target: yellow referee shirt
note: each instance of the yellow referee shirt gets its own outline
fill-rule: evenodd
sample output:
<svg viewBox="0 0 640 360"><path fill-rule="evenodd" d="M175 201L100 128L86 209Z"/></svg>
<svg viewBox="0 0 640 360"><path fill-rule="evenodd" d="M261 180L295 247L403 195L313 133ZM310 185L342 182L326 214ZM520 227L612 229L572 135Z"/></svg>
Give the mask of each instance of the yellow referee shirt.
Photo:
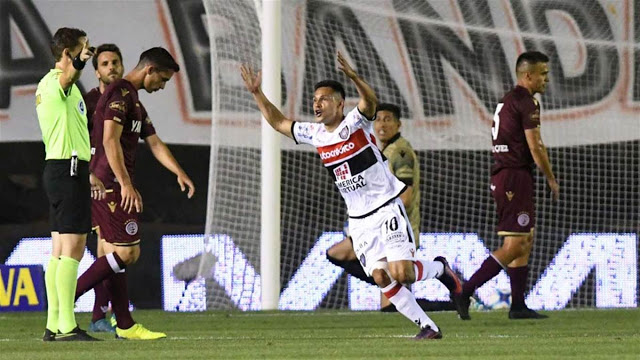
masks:
<svg viewBox="0 0 640 360"><path fill-rule="evenodd" d="M89 161L91 156L89 134L87 124L86 107L82 96L77 86L74 83L66 93L62 88L59 81L62 70L52 69L39 82L36 93L36 110L45 146L46 160L53 159L70 159L73 151L76 151L80 160Z"/></svg>

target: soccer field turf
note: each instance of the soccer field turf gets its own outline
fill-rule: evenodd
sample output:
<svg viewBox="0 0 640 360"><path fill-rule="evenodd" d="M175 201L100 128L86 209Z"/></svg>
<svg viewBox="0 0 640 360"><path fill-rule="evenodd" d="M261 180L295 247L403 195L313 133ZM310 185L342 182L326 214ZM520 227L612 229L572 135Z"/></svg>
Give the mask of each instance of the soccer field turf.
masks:
<svg viewBox="0 0 640 360"><path fill-rule="evenodd" d="M508 320L506 311L474 312L471 321L460 321L454 312L439 312L430 314L442 329L444 336L443 340L415 341L411 338L417 333L417 328L399 314L371 312L347 312L341 311L233 313L224 312L178 313L138 310L133 313L136 320L151 329L166 332L169 338L155 341L135 341L115 340L112 335L97 334L107 341L91 343L42 343L41 337L45 322L46 313L0 313L0 359L24 360L31 359L231 359L321 359L412 359L423 358L448 359L638 359L640 355L640 309L622 310L574 310L549 312L550 318L545 320ZM78 321L85 330L91 314L77 314Z"/></svg>

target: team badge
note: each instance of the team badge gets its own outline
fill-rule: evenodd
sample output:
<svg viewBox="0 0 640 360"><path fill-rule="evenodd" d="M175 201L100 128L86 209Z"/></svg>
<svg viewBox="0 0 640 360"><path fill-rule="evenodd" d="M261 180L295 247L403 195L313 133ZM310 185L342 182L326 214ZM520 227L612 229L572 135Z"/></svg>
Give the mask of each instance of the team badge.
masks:
<svg viewBox="0 0 640 360"><path fill-rule="evenodd" d="M366 258L364 254L363 253L360 257L360 261L363 267L366 267Z"/></svg>
<svg viewBox="0 0 640 360"><path fill-rule="evenodd" d="M138 230L138 225L136 221L131 219L132 220L128 220L125 224L125 230L127 234L132 236L137 234Z"/></svg>
<svg viewBox="0 0 640 360"><path fill-rule="evenodd" d="M530 217L527 212L523 212L518 215L517 221L520 226L527 226L530 222Z"/></svg>
<svg viewBox="0 0 640 360"><path fill-rule="evenodd" d="M349 134L349 130L348 126L345 126L339 133L339 137L344 140L348 139L350 132Z"/></svg>
<svg viewBox="0 0 640 360"><path fill-rule="evenodd" d="M107 203L108 206L112 214L113 212L114 214L116 207L116 203L113 201L111 201Z"/></svg>
<svg viewBox="0 0 640 360"><path fill-rule="evenodd" d="M81 98L78 103L78 110L81 114L85 115L85 104L83 100Z"/></svg>
<svg viewBox="0 0 640 360"><path fill-rule="evenodd" d="M511 201L513 198L515 194L515 193L511 191L507 191L506 194L508 200Z"/></svg>
<svg viewBox="0 0 640 360"><path fill-rule="evenodd" d="M125 88L121 88L120 91L121 89L121 93L122 97L125 97L128 93L129 95L129 91Z"/></svg>

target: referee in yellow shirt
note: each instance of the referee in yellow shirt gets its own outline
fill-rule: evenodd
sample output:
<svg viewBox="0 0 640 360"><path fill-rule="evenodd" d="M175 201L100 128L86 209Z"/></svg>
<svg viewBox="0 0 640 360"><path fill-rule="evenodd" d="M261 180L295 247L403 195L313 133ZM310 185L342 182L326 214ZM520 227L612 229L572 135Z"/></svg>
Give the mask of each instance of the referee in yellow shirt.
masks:
<svg viewBox="0 0 640 360"><path fill-rule="evenodd" d="M52 239L52 256L49 261L45 275L45 280L48 303L48 315L43 341L91 341L96 340L78 327L74 316L74 300L79 262L84 254L87 233L91 230L91 197L100 198L104 196L104 187L100 181L89 174L89 162L91 155L85 103L79 90L75 83L79 78L87 60L93 56L93 50L84 31L72 28L59 28L51 40L51 50L56 62L54 67L40 80L36 93L36 109L46 153L43 180L45 189L50 205L50 219Z"/></svg>

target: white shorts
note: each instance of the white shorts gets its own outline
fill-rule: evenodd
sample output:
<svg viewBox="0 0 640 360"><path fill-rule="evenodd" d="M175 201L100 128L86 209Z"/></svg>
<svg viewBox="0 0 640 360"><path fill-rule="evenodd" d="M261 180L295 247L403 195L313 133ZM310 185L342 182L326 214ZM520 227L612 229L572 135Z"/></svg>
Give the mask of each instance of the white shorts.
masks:
<svg viewBox="0 0 640 360"><path fill-rule="evenodd" d="M379 261L386 261L415 260L415 242L412 229L401 200L397 198L382 207L372 214L364 218L349 218L349 227L355 253L366 273L371 276L375 263Z"/></svg>

